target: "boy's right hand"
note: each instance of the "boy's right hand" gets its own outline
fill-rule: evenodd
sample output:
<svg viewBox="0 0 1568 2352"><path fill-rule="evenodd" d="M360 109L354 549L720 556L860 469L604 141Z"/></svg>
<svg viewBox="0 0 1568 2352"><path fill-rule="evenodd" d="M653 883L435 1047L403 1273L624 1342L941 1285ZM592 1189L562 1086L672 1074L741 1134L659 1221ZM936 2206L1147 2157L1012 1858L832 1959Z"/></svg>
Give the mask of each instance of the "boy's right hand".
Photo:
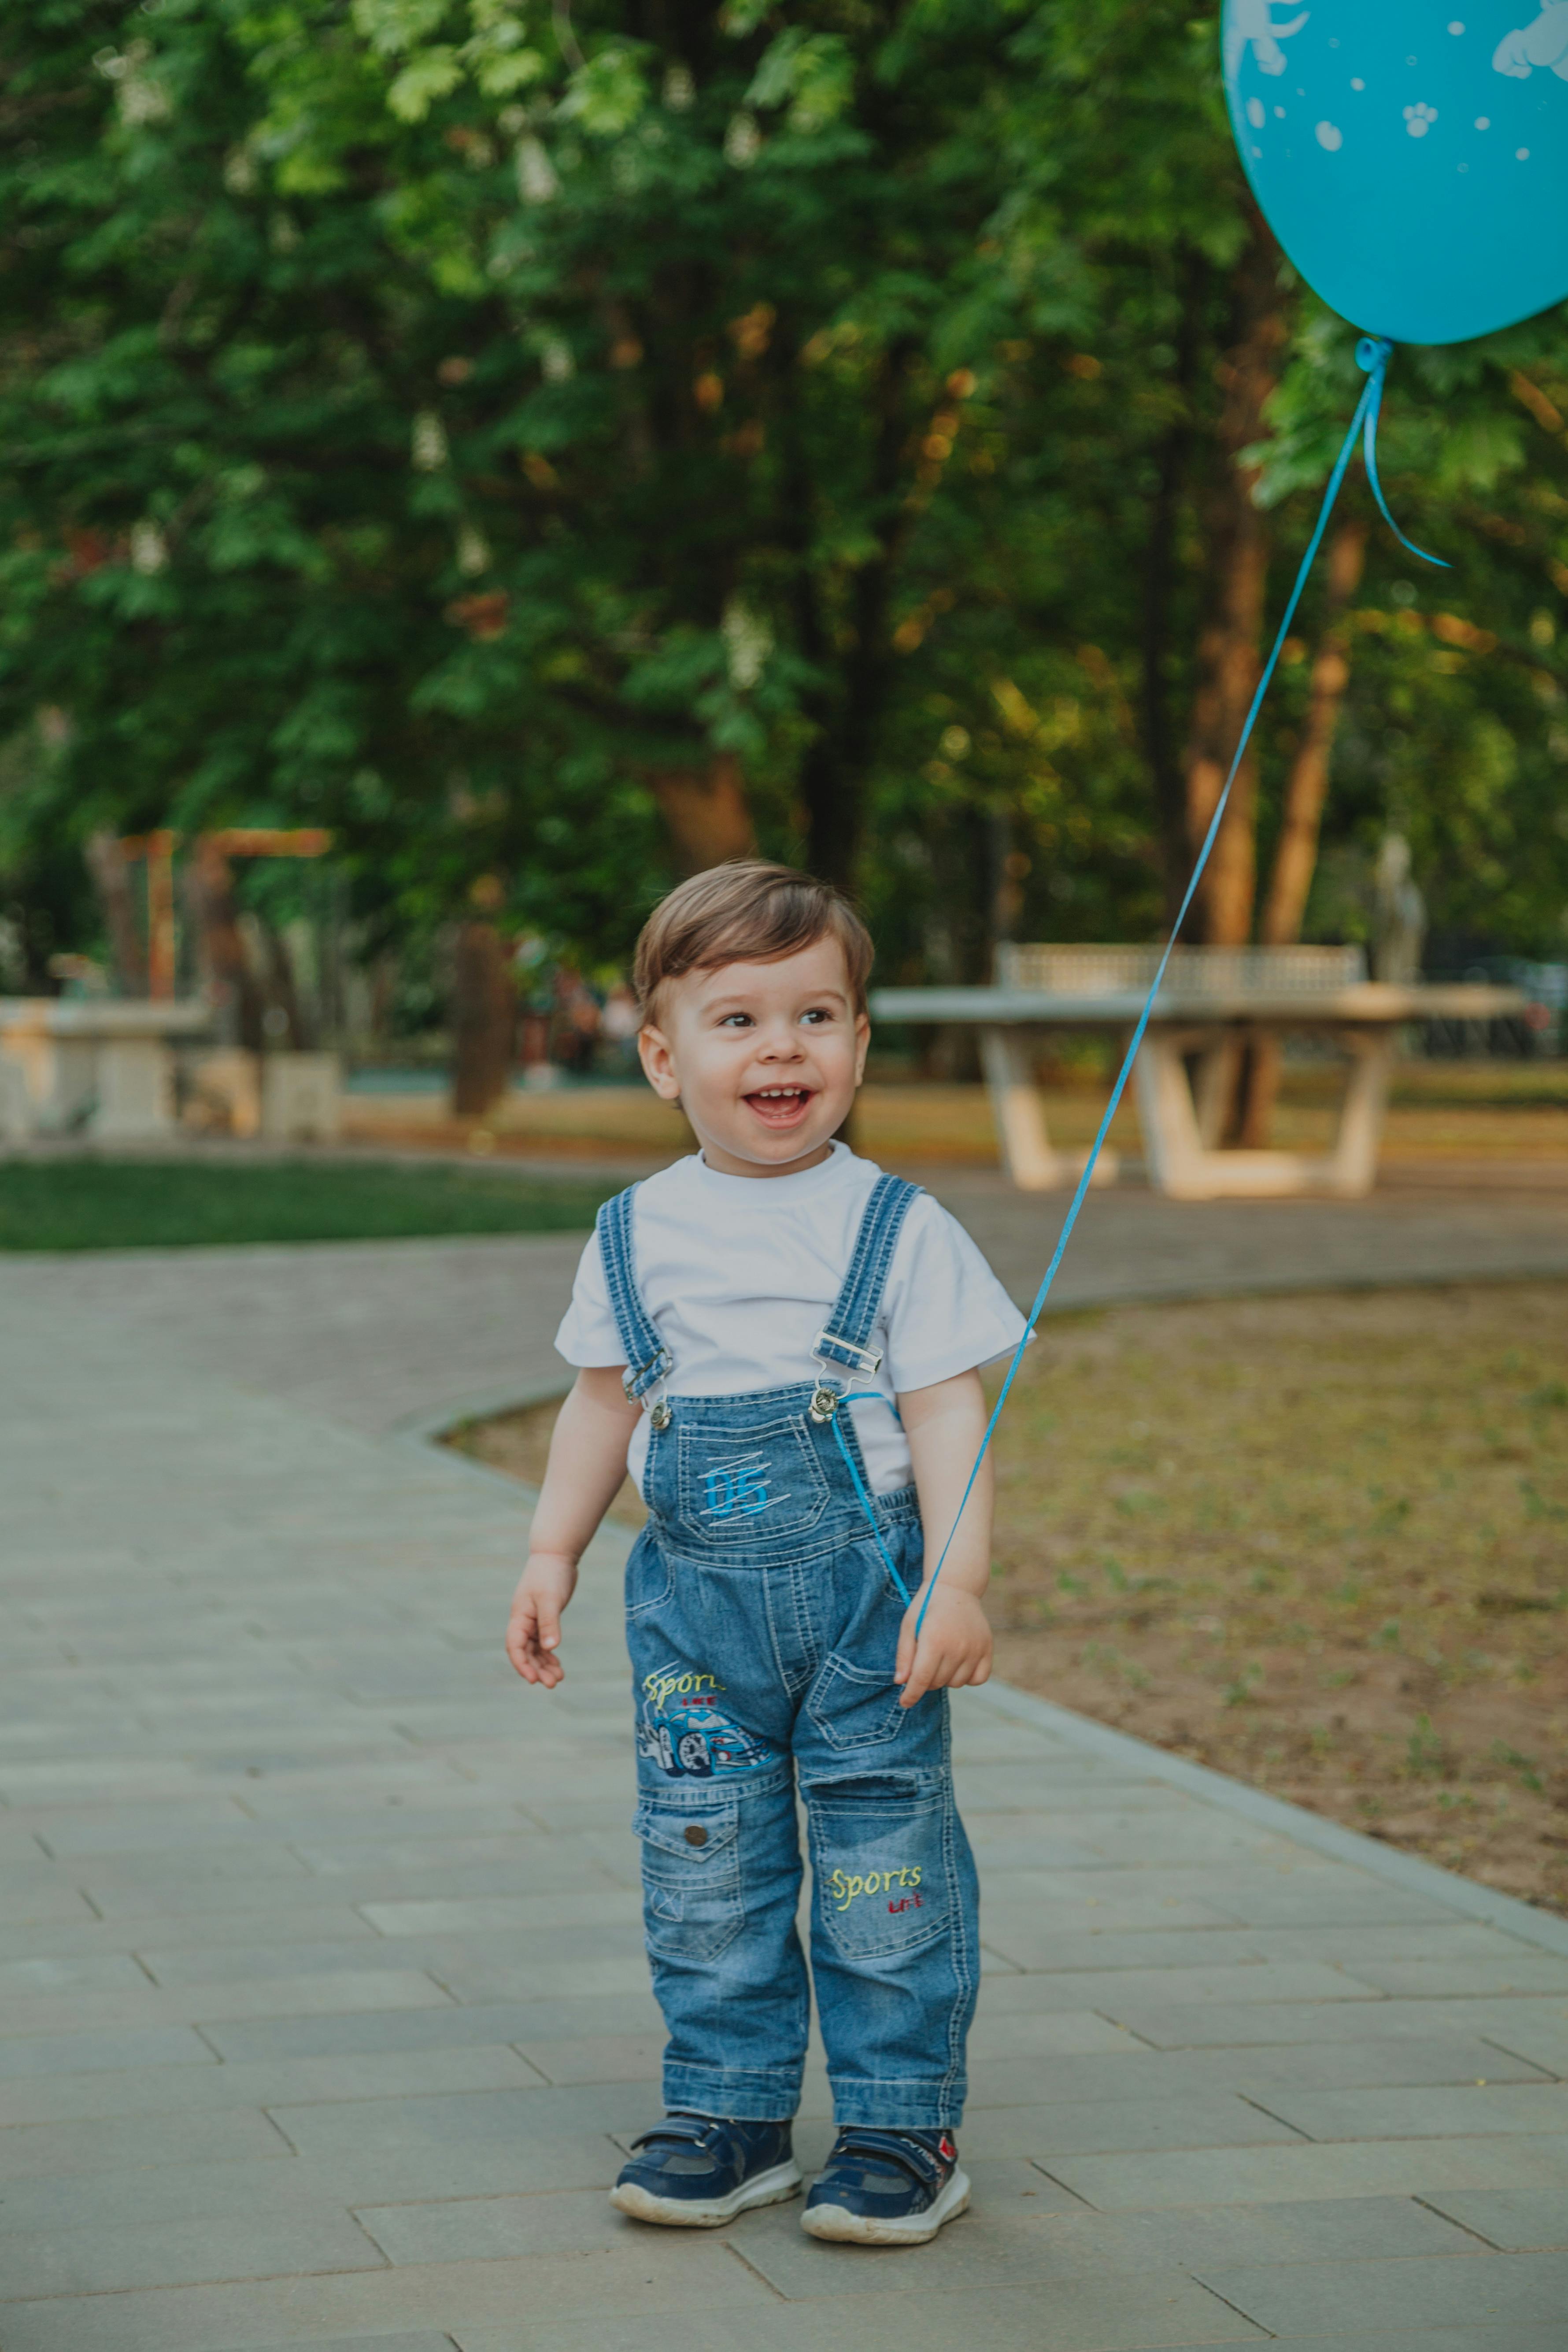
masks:
<svg viewBox="0 0 1568 2352"><path fill-rule="evenodd" d="M531 1553L513 1600L505 1641L506 1653L514 1668L524 1680L551 1688L562 1683L564 1670L556 1653L561 1640L560 1616L573 1595L577 1579L576 1562L562 1555Z"/></svg>

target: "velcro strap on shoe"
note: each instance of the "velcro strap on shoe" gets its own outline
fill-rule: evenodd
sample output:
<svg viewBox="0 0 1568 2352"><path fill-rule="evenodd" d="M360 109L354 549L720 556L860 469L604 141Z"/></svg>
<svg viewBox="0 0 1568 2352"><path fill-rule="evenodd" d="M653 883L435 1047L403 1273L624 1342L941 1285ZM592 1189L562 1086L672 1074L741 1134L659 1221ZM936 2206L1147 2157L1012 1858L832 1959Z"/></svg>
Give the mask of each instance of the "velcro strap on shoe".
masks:
<svg viewBox="0 0 1568 2352"><path fill-rule="evenodd" d="M698 2146L710 2145L715 2137L724 2134L726 2126L716 2119L685 2116L671 2116L664 2119L660 2124L636 2137L628 2145L634 2150L662 2141Z"/></svg>
<svg viewBox="0 0 1568 2352"><path fill-rule="evenodd" d="M839 2133L829 2163L849 2157L888 2158L896 2164L914 2179L930 2188L940 2188L949 2168L923 2141L910 2135L868 2127L847 2126Z"/></svg>

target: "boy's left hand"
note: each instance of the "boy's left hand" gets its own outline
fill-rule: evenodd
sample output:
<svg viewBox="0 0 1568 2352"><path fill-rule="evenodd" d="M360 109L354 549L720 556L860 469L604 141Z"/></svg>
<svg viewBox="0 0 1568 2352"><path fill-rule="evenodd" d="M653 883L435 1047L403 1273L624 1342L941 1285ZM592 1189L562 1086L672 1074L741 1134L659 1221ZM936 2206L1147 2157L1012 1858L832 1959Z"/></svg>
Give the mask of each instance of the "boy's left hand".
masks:
<svg viewBox="0 0 1568 2352"><path fill-rule="evenodd" d="M918 1591L906 1612L900 1632L893 1679L903 1686L901 1706L910 1708L931 1689L982 1684L989 1678L993 1657L993 1636L980 1600L961 1587L939 1584L932 1595L917 1643L915 1629L921 1608L921 1595Z"/></svg>

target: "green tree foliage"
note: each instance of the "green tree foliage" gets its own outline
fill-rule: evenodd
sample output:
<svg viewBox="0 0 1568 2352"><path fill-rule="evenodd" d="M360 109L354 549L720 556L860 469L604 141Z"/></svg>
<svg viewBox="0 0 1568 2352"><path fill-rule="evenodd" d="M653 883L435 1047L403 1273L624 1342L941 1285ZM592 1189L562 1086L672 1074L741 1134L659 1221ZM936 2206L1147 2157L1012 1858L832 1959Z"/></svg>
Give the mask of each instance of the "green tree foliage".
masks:
<svg viewBox="0 0 1568 2352"><path fill-rule="evenodd" d="M1249 223L1215 85L1213 10L1127 0L9 0L0 14L0 414L7 451L0 581L0 862L60 856L96 824L324 821L350 845L360 907L405 929L444 919L481 876L504 876L512 913L592 953L616 953L677 865L744 836L861 880L893 971L978 973L998 912L1034 937L1147 934L1167 888L1217 496L1232 471L1216 437ZM1561 321L1399 362L1386 447L1392 494L1457 568L1430 579L1380 537L1358 597L1321 923L1353 921L1353 850L1397 823L1447 924L1545 947L1568 894L1555 583L1567 560ZM1352 338L1281 274L1278 309L1288 363L1266 455L1277 604L1355 383ZM1265 852L1308 672L1288 666L1263 746Z"/></svg>

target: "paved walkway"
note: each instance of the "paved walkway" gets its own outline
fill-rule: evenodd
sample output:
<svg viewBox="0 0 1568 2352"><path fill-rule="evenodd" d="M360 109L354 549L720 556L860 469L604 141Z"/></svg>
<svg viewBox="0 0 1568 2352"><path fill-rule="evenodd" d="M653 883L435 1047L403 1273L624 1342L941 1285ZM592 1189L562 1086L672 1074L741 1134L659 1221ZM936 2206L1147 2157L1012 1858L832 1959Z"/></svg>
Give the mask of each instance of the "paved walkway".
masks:
<svg viewBox="0 0 1568 2352"><path fill-rule="evenodd" d="M514 1489L387 1426L453 1395L534 1381L572 1247L553 1241L0 1265L0 2344L5 2352L1153 2352L1284 2338L1293 2352L1568 2352L1568 1928L1016 1695L965 1694L958 1708L963 1801L983 1863L987 1961L965 2150L978 2209L929 2250L887 2256L812 2245L784 2207L713 2235L639 2231L604 2203L621 2145L654 2112L658 2037L640 1949L615 1538L600 1539L570 1622L567 1686L548 1701L510 1680L497 1638L525 1526ZM1172 1287L1249 1212L1173 1226ZM1568 1266L1568 1218L1506 1244ZM829 2137L821 2074L814 2073L802 2153L818 2162ZM1112 1277L1130 1233L1100 1220Z"/></svg>
<svg viewBox="0 0 1568 2352"><path fill-rule="evenodd" d="M4 1296L77 1307L107 1328L132 1323L150 1344L212 1374L287 1397L300 1409L375 1433L559 1389L563 1370L552 1345L582 1244L579 1238L557 1236L128 1253L4 1261ZM1056 1311L1130 1300L1323 1286L1568 1275L1568 1192L1381 1193L1365 1202L1173 1203L1136 1187L1090 1195L1051 1297ZM1031 1300L1060 1228L1064 1196L1023 1196L984 1171L914 1171L966 1222L1018 1300Z"/></svg>

